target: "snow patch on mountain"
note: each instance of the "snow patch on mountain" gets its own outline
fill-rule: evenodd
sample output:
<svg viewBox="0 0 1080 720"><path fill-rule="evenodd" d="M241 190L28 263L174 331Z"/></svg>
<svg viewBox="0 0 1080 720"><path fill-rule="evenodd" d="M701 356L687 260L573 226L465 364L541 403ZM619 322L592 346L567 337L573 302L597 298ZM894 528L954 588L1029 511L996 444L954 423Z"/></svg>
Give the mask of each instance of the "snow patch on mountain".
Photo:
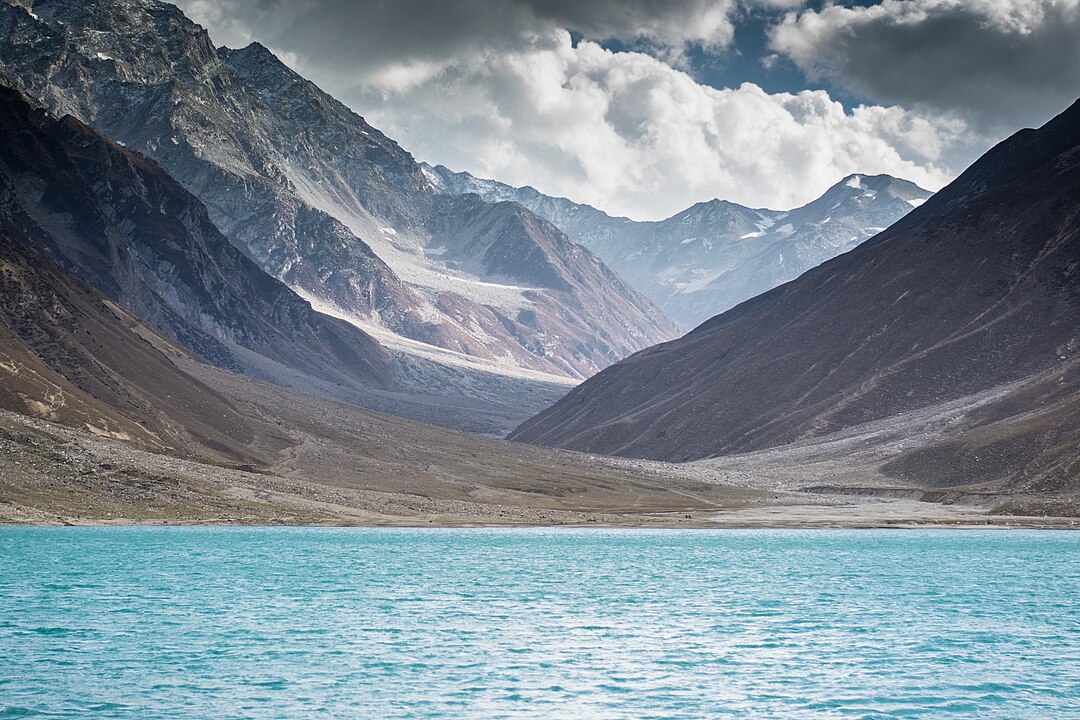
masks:
<svg viewBox="0 0 1080 720"><path fill-rule="evenodd" d="M557 225L572 238L596 253L685 327L690 327L749 298L792 279L816 265L849 250L923 203L930 193L909 182L886 176L853 175L840 181L817 200L790 211L748 208L720 200L700 203L663 221L639 222L610 216L589 206L540 194L532 188L517 188L439 167L423 166L434 187L443 194L475 193L488 200L515 200Z"/></svg>
<svg viewBox="0 0 1080 720"><path fill-rule="evenodd" d="M505 377L529 380L567 387L575 386L576 381L564 376L523 368L509 354L493 359L487 359L434 346L403 337L386 329L370 318L351 313L326 300L305 292L299 292L300 296L309 302L315 311L346 321L376 338L383 346L411 357L465 370L497 374ZM411 389L428 391L439 389L445 392L449 390L460 392L462 388L445 387L437 383L417 385L418 378L413 378Z"/></svg>

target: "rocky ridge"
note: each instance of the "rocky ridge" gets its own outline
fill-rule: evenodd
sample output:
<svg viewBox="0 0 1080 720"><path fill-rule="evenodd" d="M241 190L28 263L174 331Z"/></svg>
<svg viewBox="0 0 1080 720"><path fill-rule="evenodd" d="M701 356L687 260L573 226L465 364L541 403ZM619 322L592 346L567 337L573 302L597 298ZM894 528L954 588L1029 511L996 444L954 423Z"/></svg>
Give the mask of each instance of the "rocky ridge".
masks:
<svg viewBox="0 0 1080 720"><path fill-rule="evenodd" d="M850 175L806 206L787 211L748 208L722 199L699 203L663 221L642 222L611 216L590 206L543 194L530 187L517 188L439 166L423 165L427 177L438 191L450 195L473 194L492 202L517 202L553 223L575 241L590 249L683 326L690 329L712 316L796 277L825 261L854 248L923 203L932 194L907 181L885 175Z"/></svg>
<svg viewBox="0 0 1080 720"><path fill-rule="evenodd" d="M5 0L0 6L0 70L54 112L71 115L153 159L205 204L215 225L261 267L311 301L364 328L476 358L494 371L529 370L580 379L640 348L677 335L677 326L591 254L566 241L554 226L524 217L520 209L466 205L455 208L457 224L484 233L488 258L503 257L497 265L446 262L439 253L455 224L445 222L446 203L437 197L414 158L364 120L291 70L260 44L237 50L215 48L206 33L170 4L148 1ZM551 286L551 272L576 280ZM508 262L516 265L511 283L504 271Z"/></svg>
<svg viewBox="0 0 1080 720"><path fill-rule="evenodd" d="M251 354L331 382L377 388L392 387L394 380L389 355L372 337L345 322L318 313L285 286L265 273L230 243L211 222L203 205L146 157L118 145L70 116L58 119L35 107L15 90L0 85L0 232L26 245L82 279L129 312L221 366L240 371L249 370Z"/></svg>

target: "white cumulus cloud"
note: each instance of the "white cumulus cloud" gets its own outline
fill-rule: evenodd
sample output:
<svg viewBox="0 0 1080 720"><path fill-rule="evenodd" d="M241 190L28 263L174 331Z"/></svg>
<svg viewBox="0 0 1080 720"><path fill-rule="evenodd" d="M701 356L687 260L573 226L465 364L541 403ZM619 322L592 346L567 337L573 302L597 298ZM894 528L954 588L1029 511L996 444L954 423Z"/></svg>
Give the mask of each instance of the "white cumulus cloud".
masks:
<svg viewBox="0 0 1080 720"><path fill-rule="evenodd" d="M698 84L690 76L646 54L614 53L586 40L575 47L566 31L555 31L547 42L511 52L483 52L461 57L438 73L405 86L360 84L345 92L352 106L364 108L368 118L423 159L514 184L530 184L547 193L564 196L636 218L657 218L672 214L697 201L720 197L749 205L788 208L807 201L850 172L887 173L903 177L935 190L954 173L945 156L965 130L962 123L915 114L897 107L861 106L848 113L824 91L771 94L752 84L720 90Z"/></svg>
<svg viewBox="0 0 1080 720"><path fill-rule="evenodd" d="M936 190L962 167L969 136L962 121L893 106L864 105L846 110L825 91L769 94L751 83L728 89L709 88L681 70L687 47L721 48L732 39L733 25L745 11L766 7L783 12L804 6L802 0L447 0L402 0L392 3L356 3L349 0L179 0L181 7L209 29L217 42L237 46L257 38L423 160L593 204L607 211L640 219L668 216L698 201L720 197L749 205L785 208L809 201L848 173L890 173ZM609 52L594 40L618 38L643 52ZM588 38L574 44L568 27Z"/></svg>

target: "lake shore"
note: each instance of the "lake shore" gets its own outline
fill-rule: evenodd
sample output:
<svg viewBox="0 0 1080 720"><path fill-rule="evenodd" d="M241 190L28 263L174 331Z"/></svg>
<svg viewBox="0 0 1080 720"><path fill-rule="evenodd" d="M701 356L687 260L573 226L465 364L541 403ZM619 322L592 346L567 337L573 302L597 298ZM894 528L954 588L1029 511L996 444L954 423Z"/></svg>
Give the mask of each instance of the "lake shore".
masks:
<svg viewBox="0 0 1080 720"><path fill-rule="evenodd" d="M1080 530L1080 518L988 515L926 503L900 504L897 508L886 504L867 503L859 506L789 505L736 509L689 518L665 515L607 515L572 519L517 518L498 523L486 517L450 519L417 517L363 522L327 517L318 519L283 516L279 518L248 519L219 517L169 519L165 518L95 518L39 514L35 516L13 517L0 505L0 526L137 527L334 527L378 528L545 529L563 528L694 530L793 529L935 529L946 530L969 529L1025 529Z"/></svg>

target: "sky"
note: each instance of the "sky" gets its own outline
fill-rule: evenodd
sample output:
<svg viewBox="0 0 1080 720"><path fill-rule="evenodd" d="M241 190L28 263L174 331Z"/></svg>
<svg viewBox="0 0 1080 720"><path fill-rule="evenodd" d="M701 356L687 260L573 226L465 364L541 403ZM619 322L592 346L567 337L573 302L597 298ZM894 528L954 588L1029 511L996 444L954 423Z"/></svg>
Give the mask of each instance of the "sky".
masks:
<svg viewBox="0 0 1080 720"><path fill-rule="evenodd" d="M221 45L240 47L257 40L410 151L417 159L594 205L612 214L647 220L668 217L698 201L720 198L751 206L786 210L812 200L849 173L890 173L936 191L996 142L1020 128L1038 126L1080 97L1080 0L404 0L174 0Z"/></svg>

